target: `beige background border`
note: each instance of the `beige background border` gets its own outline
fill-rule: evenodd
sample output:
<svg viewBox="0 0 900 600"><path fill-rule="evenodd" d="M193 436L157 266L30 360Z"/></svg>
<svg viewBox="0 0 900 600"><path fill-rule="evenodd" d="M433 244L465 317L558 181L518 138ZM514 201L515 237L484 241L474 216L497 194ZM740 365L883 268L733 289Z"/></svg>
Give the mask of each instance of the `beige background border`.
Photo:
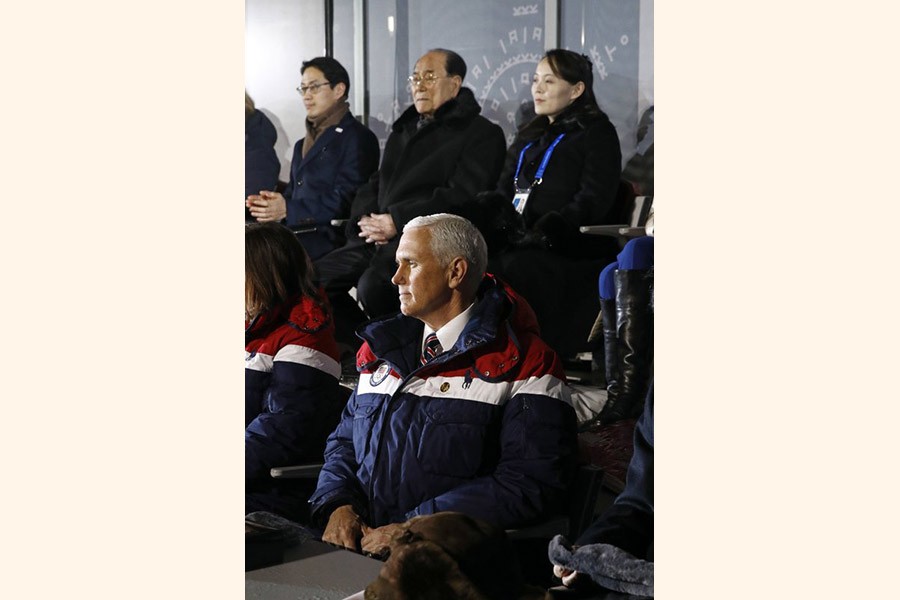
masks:
<svg viewBox="0 0 900 600"><path fill-rule="evenodd" d="M3 146L6 219L2 238L7 322L3 338L3 511L6 517L3 596L10 598L243 598L241 397L243 377L241 329L243 276L241 101L243 86L243 3L236 0L163 1L143 4L90 0L76 3L52 1L6 7L2 28L5 85Z"/></svg>
<svg viewBox="0 0 900 600"><path fill-rule="evenodd" d="M657 189L656 366L657 587L660 598L720 599L893 597L897 531L896 441L898 434L892 343L897 338L894 223L897 123L893 74L898 53L895 10L874 10L878 3L757 2L740 4L711 2L656 2Z"/></svg>
<svg viewBox="0 0 900 600"><path fill-rule="evenodd" d="M897 433L891 342L896 336L893 247L895 104L896 15L873 10L883 3L857 2L826 13L822 3L659 2L656 23L658 241L657 310L658 598L890 597L897 494L892 475ZM1 39L6 77L4 145L7 229L2 239L7 319L3 348L5 557L8 597L243 597L240 466L241 318L240 131L243 4L234 0L131 4L98 0L74 4L56 1L8 8Z"/></svg>

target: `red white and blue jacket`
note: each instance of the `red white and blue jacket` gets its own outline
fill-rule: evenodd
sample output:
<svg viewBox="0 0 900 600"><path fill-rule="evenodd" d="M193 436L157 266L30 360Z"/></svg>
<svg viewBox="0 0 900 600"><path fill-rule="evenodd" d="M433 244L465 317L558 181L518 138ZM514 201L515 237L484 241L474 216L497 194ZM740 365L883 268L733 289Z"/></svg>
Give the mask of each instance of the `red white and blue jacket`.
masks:
<svg viewBox="0 0 900 600"><path fill-rule="evenodd" d="M334 326L327 305L308 297L303 297L265 312L246 324L245 385L245 470L248 483L253 479L269 481L269 468L307 462L321 462L326 438L337 424L342 406L339 385L340 369L338 348L333 336Z"/></svg>
<svg viewBox="0 0 900 600"><path fill-rule="evenodd" d="M375 527L441 511L460 511L505 528L541 519L561 508L565 491L574 469L576 446L576 419L559 357L539 338L535 316L529 305L489 274L481 284L472 316L454 346L421 368L419 362L423 324L416 319L399 315L369 322L358 331L365 342L357 355L360 380L343 413L340 423L328 440L317 489L310 501L314 523L325 524L335 508L350 503L367 524Z"/></svg>

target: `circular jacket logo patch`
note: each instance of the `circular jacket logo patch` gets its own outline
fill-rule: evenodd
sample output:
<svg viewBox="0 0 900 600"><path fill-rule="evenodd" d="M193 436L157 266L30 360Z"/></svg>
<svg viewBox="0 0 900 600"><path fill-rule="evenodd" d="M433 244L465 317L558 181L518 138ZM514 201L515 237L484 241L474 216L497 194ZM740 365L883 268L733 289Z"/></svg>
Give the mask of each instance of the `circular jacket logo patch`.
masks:
<svg viewBox="0 0 900 600"><path fill-rule="evenodd" d="M379 385L381 383L386 379L390 372L390 366L386 363L382 363L370 377L370 385L375 386Z"/></svg>

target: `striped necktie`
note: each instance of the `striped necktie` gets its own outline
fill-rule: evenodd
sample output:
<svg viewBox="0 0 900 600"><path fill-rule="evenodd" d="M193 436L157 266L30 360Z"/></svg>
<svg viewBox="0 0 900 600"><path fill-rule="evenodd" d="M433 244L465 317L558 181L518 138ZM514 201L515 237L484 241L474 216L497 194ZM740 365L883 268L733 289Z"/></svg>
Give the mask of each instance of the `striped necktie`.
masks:
<svg viewBox="0 0 900 600"><path fill-rule="evenodd" d="M426 364L443 351L440 343L435 333L432 332L426 336L421 358L419 363L422 365Z"/></svg>

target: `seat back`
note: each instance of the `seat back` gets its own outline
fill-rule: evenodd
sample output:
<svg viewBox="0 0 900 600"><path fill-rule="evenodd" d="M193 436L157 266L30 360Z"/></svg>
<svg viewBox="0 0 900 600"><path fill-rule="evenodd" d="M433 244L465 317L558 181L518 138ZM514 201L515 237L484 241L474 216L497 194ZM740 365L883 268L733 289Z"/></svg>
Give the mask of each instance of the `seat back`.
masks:
<svg viewBox="0 0 900 600"><path fill-rule="evenodd" d="M621 249L629 239L642 236L647 234L645 227L652 210L653 196L636 196L630 183L623 180L620 184L616 200L615 211L618 223L607 225L598 225L580 226L579 231L585 234L609 236L617 238L618 244Z"/></svg>
<svg viewBox="0 0 900 600"><path fill-rule="evenodd" d="M653 196L635 196L632 202L628 213L625 220L630 227L643 227L646 223L652 206Z"/></svg>
<svg viewBox="0 0 900 600"><path fill-rule="evenodd" d="M637 227L642 226L646 223L652 202L653 195L643 195L636 191L641 188L633 182L621 178L617 192L616 205L619 210L619 222L626 224L630 227Z"/></svg>

